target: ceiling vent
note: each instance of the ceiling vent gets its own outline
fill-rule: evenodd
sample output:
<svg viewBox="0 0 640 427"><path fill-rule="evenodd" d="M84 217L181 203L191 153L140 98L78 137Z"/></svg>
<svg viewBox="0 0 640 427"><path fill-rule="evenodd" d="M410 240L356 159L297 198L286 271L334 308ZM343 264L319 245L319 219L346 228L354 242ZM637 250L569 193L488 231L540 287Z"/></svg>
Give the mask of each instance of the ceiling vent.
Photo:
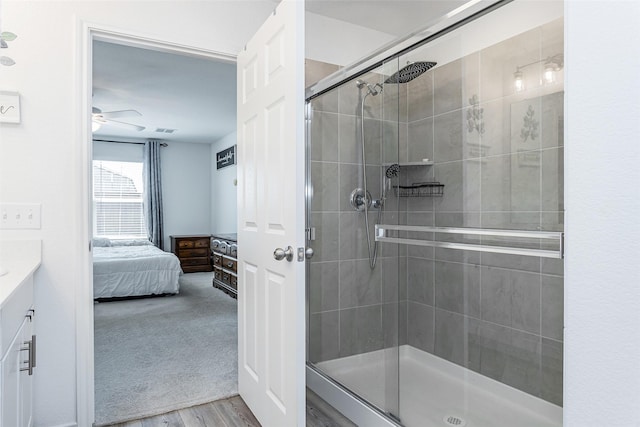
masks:
<svg viewBox="0 0 640 427"><path fill-rule="evenodd" d="M177 129L159 128L158 127L155 131L155 132L162 133L170 133L168 134L174 133Z"/></svg>

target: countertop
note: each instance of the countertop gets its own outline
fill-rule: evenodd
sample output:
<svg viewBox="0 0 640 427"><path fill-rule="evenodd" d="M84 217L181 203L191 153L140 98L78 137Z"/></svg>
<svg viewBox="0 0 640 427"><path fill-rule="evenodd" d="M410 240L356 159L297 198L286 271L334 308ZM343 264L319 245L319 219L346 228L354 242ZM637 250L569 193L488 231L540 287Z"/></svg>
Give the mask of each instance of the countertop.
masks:
<svg viewBox="0 0 640 427"><path fill-rule="evenodd" d="M0 265L9 272L3 276L0 276L0 308L2 308L6 302L24 280L30 276L41 264L41 240L4 240L0 242Z"/></svg>

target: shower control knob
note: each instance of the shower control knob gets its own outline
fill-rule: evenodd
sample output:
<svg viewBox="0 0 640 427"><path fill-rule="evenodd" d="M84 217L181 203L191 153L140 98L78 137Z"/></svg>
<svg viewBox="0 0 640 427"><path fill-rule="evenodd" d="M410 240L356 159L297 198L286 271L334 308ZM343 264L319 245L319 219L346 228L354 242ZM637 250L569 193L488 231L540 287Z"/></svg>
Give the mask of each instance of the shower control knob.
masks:
<svg viewBox="0 0 640 427"><path fill-rule="evenodd" d="M370 207L372 203L372 199L371 194L367 191L365 196L365 191L361 188L357 188L352 191L349 198L351 206L357 211L361 212L365 210L365 203L366 205L366 209Z"/></svg>
<svg viewBox="0 0 640 427"><path fill-rule="evenodd" d="M287 261L291 262L293 259L294 253L294 249L290 246L289 245L286 249L278 248L274 249L273 255L275 260L280 261L286 258Z"/></svg>

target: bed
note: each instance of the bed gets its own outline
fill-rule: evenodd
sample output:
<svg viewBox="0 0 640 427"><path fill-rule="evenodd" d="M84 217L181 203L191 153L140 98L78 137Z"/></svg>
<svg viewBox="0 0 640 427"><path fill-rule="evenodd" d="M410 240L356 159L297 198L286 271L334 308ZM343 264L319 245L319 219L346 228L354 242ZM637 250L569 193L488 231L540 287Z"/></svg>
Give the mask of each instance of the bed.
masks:
<svg viewBox="0 0 640 427"><path fill-rule="evenodd" d="M172 253L164 252L146 240L111 240L103 238L94 238L93 243L93 273L94 299L131 297L170 294L177 294L179 290L179 277L182 273L178 258Z"/></svg>

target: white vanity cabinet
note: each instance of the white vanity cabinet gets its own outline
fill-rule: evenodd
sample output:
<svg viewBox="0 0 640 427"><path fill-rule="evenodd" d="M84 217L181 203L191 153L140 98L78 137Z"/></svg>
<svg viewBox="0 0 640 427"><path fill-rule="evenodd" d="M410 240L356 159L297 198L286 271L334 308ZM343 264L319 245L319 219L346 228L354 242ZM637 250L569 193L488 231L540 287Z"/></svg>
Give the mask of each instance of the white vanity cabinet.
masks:
<svg viewBox="0 0 640 427"><path fill-rule="evenodd" d="M19 251L7 256L6 252L0 247L1 262L10 272L0 278L0 427L32 427L32 416L33 374L35 373L36 351L34 297L34 282L33 273L40 263L40 242L30 248L27 241L19 243L26 246L24 251ZM38 255L32 256L32 251ZM0 242L1 246L6 242Z"/></svg>
<svg viewBox="0 0 640 427"><path fill-rule="evenodd" d="M28 357L29 348L28 344L32 339L31 321L26 317L18 333L1 362L2 370L2 426L13 426L28 427L32 425L32 378L29 373L30 369Z"/></svg>
<svg viewBox="0 0 640 427"><path fill-rule="evenodd" d="M32 423L32 376L34 371L35 353L33 327L33 279L31 275L17 290L0 312L2 341L2 352L0 384L1 395L0 411L2 423L2 427L30 427Z"/></svg>
<svg viewBox="0 0 640 427"><path fill-rule="evenodd" d="M25 358L21 357L19 360L20 365L18 391L19 401L19 426L32 427L33 423L33 376L35 365L35 354L36 336L34 331L32 319L25 319L22 330L22 356L29 354L29 359L25 365ZM32 353L25 353L25 349Z"/></svg>

